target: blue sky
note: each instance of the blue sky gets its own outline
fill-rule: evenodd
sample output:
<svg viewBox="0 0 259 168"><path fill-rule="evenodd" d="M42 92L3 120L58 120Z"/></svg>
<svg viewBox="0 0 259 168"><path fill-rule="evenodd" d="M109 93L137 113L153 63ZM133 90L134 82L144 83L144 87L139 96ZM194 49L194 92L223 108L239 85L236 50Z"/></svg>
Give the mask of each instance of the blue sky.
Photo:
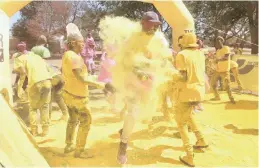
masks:
<svg viewBox="0 0 259 168"><path fill-rule="evenodd" d="M10 19L10 23L9 24L10 28L12 28L13 24L17 22L20 18L21 16L20 17L20 12L19 11L15 13Z"/></svg>

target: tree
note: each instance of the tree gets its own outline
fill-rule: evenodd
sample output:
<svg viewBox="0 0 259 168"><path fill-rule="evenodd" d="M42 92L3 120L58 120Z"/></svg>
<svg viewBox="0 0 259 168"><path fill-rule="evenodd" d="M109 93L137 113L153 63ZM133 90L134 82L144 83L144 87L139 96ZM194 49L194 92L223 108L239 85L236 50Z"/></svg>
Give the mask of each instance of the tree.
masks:
<svg viewBox="0 0 259 168"><path fill-rule="evenodd" d="M244 1L240 2L228 1L198 1L200 2L194 1L188 1L184 3L191 12L195 20L196 29L198 36L204 39L213 39L212 42L214 41L217 36L221 35L227 41L233 38L237 38L239 43L240 41L243 46L245 44L245 40L251 37L251 43L255 43L257 45L252 45L252 53L258 53L258 21L257 23L258 17L258 2L254 2L250 1L246 2Z"/></svg>
<svg viewBox="0 0 259 168"><path fill-rule="evenodd" d="M32 18L36 13L36 11L37 7L43 2L37 1L33 1L22 9L21 8L20 14L21 12L21 19L18 20L13 26L11 30L14 37L16 37L22 41L26 41L29 48L33 46L33 44L35 44L36 39L29 33L27 28L26 26L26 22L27 20Z"/></svg>
<svg viewBox="0 0 259 168"><path fill-rule="evenodd" d="M83 2L77 1L72 2L68 1L41 1L39 2L33 2L28 5L23 9L21 11L21 18L12 28L12 32L13 36L26 41L31 48L35 43L38 36L42 34L48 38L52 38L51 37L59 34L64 35L66 32L65 26L70 22L76 22L78 18L80 18L82 14L82 10L84 12L86 11L81 9L81 3Z"/></svg>
<svg viewBox="0 0 259 168"><path fill-rule="evenodd" d="M98 1L92 2L90 1L87 3L88 5L87 13L83 16L83 20L87 22L88 20L90 24L86 24L85 23L84 28L97 29L99 22L102 17L106 15L119 16L123 16L136 21L141 19L142 16L144 12L151 11L155 11L159 16L163 24L162 25L162 30L170 40L171 41L172 32L170 27L152 4L150 3L146 3L138 1Z"/></svg>
<svg viewBox="0 0 259 168"><path fill-rule="evenodd" d="M249 21L249 25L251 37L251 42L253 43L252 46L252 54L258 54L258 1L249 1L247 5L247 14Z"/></svg>

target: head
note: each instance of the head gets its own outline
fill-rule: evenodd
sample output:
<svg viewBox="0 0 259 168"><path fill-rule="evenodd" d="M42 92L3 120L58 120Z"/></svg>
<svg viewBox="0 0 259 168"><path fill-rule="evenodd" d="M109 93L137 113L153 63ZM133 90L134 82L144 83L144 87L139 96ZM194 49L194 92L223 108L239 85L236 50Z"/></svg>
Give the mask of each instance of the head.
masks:
<svg viewBox="0 0 259 168"><path fill-rule="evenodd" d="M92 37L92 33L90 32L88 32L87 35L88 38Z"/></svg>
<svg viewBox="0 0 259 168"><path fill-rule="evenodd" d="M141 21L142 29L145 32L149 34L154 34L157 30L161 24L160 20L159 22L159 18L158 16L155 12L151 11L149 11L145 13L144 14Z"/></svg>
<svg viewBox="0 0 259 168"><path fill-rule="evenodd" d="M43 35L42 35L38 38L37 45L46 45L47 43L47 38Z"/></svg>
<svg viewBox="0 0 259 168"><path fill-rule="evenodd" d="M17 49L18 51L23 53L26 52L26 43L24 42L20 42L19 44L18 42Z"/></svg>
<svg viewBox="0 0 259 168"><path fill-rule="evenodd" d="M198 39L197 42L197 43L199 46L199 48L204 48L204 44L203 44L202 40Z"/></svg>
<svg viewBox="0 0 259 168"><path fill-rule="evenodd" d="M219 49L221 49L223 47L225 40L224 41L223 37L219 36L216 38L215 45L216 50Z"/></svg>
<svg viewBox="0 0 259 168"><path fill-rule="evenodd" d="M77 34L70 34L67 38L67 45L68 49L73 51L77 53L81 53L84 47L84 41L83 37Z"/></svg>
<svg viewBox="0 0 259 168"><path fill-rule="evenodd" d="M182 38L182 46L185 48L198 48L199 46L197 43L197 38L195 33L185 33Z"/></svg>

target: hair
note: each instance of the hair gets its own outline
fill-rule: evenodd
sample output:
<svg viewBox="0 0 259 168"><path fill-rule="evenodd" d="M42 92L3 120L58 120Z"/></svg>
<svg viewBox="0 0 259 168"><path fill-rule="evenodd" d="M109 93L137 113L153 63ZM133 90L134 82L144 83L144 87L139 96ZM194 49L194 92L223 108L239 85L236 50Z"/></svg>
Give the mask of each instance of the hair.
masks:
<svg viewBox="0 0 259 168"><path fill-rule="evenodd" d="M67 44L66 44L68 49L71 50L73 50L74 46L73 48L72 42L67 42Z"/></svg>
<svg viewBox="0 0 259 168"><path fill-rule="evenodd" d="M37 42L37 46L38 45L46 44L47 42L47 38L43 35L42 35L38 38Z"/></svg>

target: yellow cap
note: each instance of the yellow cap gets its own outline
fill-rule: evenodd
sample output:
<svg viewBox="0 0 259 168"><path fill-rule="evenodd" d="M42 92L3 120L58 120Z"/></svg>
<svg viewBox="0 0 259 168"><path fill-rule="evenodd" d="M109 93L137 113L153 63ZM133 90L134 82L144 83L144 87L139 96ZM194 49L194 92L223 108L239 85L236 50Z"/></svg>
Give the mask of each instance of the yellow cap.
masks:
<svg viewBox="0 0 259 168"><path fill-rule="evenodd" d="M191 47L195 48L199 46L197 43L197 38L195 34L196 33L187 33L185 34L184 34L182 39L180 40L181 44L184 48Z"/></svg>

